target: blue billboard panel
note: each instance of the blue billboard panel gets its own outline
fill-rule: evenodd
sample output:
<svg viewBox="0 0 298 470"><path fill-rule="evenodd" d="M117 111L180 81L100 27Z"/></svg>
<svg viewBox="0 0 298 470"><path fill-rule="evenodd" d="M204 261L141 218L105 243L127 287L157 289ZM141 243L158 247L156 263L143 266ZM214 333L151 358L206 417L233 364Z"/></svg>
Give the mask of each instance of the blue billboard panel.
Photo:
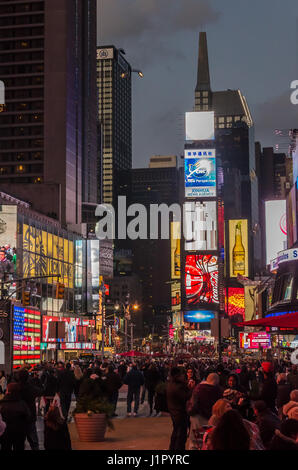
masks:
<svg viewBox="0 0 298 470"><path fill-rule="evenodd" d="M185 150L185 196L188 197L198 198L211 197L216 197L216 164L215 149L209 149L203 150Z"/></svg>
<svg viewBox="0 0 298 470"><path fill-rule="evenodd" d="M209 322L213 319L215 318L215 314L213 311L203 310L198 310L194 311L189 311L184 313L184 321L188 323L205 323Z"/></svg>

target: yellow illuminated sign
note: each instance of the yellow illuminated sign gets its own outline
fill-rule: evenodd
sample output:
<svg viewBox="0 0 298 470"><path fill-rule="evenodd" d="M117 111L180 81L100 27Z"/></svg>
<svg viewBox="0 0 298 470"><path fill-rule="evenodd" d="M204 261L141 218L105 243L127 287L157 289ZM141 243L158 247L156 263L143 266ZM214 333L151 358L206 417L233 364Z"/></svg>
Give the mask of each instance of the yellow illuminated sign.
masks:
<svg viewBox="0 0 298 470"><path fill-rule="evenodd" d="M73 242L66 239L35 228L35 227L24 224L23 227L23 271L24 277L30 277L52 275L60 275L59 282L64 284L66 287L73 288L74 282L73 252L74 246ZM52 284L57 282L58 278L49 278L47 283Z"/></svg>
<svg viewBox="0 0 298 470"><path fill-rule="evenodd" d="M229 254L230 276L232 278L236 278L239 274L247 278L249 274L248 241L248 223L247 219L238 219L236 220L229 220Z"/></svg>
<svg viewBox="0 0 298 470"><path fill-rule="evenodd" d="M181 275L181 226L180 222L171 222L171 278L174 279L180 279Z"/></svg>

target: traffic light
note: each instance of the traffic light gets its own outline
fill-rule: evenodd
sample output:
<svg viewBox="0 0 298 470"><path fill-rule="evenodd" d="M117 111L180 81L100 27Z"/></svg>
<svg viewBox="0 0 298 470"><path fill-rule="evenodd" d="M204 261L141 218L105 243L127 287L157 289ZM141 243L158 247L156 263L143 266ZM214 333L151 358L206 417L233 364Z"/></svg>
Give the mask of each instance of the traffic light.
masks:
<svg viewBox="0 0 298 470"><path fill-rule="evenodd" d="M65 285L60 283L58 283L56 289L56 297L57 299L61 299L64 300Z"/></svg>
<svg viewBox="0 0 298 470"><path fill-rule="evenodd" d="M30 291L23 291L22 294L22 302L23 306L29 306L30 304Z"/></svg>

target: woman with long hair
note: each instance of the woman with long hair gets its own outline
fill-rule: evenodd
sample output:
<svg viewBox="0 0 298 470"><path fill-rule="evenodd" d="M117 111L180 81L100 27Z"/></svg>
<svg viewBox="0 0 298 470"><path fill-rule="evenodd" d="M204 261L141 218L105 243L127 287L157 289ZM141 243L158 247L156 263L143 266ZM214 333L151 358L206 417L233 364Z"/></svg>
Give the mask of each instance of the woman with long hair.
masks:
<svg viewBox="0 0 298 470"><path fill-rule="evenodd" d="M250 450L250 435L246 428L242 418L239 412L235 410L228 410L220 419L217 425L213 431L210 438L210 450Z"/></svg>

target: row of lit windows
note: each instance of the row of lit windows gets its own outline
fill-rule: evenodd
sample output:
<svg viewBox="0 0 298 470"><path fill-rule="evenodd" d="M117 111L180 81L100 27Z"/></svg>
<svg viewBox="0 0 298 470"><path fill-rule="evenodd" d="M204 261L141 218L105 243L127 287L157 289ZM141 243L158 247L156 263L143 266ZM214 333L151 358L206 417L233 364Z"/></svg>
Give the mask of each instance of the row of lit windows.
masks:
<svg viewBox="0 0 298 470"><path fill-rule="evenodd" d="M7 166L1 166L0 169L0 175L6 175L16 173L16 174L33 173L42 173L43 169L43 166L39 164L35 165L31 165L27 166L28 165L19 164L21 165Z"/></svg>

